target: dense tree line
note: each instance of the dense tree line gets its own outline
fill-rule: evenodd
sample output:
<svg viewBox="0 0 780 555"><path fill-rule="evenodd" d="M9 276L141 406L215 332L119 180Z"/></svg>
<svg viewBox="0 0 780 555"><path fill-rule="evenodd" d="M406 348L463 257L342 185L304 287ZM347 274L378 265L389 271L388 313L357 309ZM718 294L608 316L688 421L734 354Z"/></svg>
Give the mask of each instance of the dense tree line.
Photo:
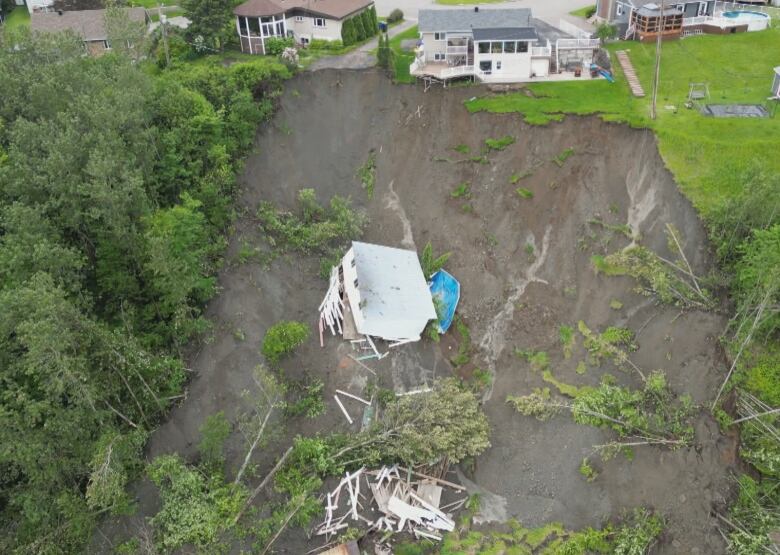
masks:
<svg viewBox="0 0 780 555"><path fill-rule="evenodd" d="M375 7L371 6L370 8L346 20L342 24L342 28L341 32L342 40L344 46L350 46L356 43L361 42L378 34L378 22Z"/></svg>
<svg viewBox="0 0 780 555"><path fill-rule="evenodd" d="M147 433L181 390L186 374L178 351L186 341L209 327L200 310L215 289L215 272L231 217L237 160L251 145L257 125L272 113L281 79L288 77L287 68L268 60L226 68L219 64L194 64L159 73L120 54L88 58L76 36L32 36L24 32L0 36L0 255L0 552L80 552L99 515L126 509L125 484L139 470L140 454Z"/></svg>

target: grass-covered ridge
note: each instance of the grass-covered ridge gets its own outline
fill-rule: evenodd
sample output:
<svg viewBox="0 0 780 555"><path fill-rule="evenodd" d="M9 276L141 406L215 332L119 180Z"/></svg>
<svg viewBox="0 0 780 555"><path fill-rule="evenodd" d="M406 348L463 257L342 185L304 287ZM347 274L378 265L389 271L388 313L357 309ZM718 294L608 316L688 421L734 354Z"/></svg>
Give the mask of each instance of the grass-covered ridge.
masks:
<svg viewBox="0 0 780 555"><path fill-rule="evenodd" d="M485 96L465 104L470 111L521 112L528 123L541 124L561 119L567 114L581 115L600 114L605 120L624 122L636 127L651 127L658 136L660 153L682 188L704 216L724 199L739 190L742 169L755 160L763 161L774 172L780 171L780 156L776 155L780 138L780 119L718 119L702 117L697 111L684 108L690 82L709 83L710 103L766 103L774 68L777 64L776 48L780 40L780 28L766 31L725 36L707 35L664 43L657 120L650 120L650 96L639 99L631 96L614 55L615 50L627 49L645 91L651 91L655 45L623 42L609 46L618 82L611 84L605 81L537 83L528 86L532 97L523 92Z"/></svg>

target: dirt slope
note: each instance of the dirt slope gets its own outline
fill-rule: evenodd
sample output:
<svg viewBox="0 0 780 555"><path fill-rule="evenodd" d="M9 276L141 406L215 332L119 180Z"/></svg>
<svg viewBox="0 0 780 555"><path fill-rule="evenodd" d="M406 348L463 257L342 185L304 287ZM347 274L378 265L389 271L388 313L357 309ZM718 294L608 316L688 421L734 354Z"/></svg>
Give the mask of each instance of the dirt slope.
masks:
<svg viewBox="0 0 780 555"><path fill-rule="evenodd" d="M578 345L570 359L563 358L557 327L583 320L594 330L610 325L626 326L638 333L635 362L647 370L665 368L673 388L700 403L713 396L724 371L716 340L726 321L714 313L683 313L635 293L632 279L596 276L589 262L591 254L612 251L628 244L626 236L587 223L596 216L613 225L629 224L642 243L668 255L663 227L672 221L686 239L686 254L698 270L707 269L708 251L704 230L659 157L653 134L588 118L573 118L542 128L526 127L516 115L467 114L462 101L484 90L475 88L431 89L393 86L378 73L323 71L301 75L289 84L273 127L262 132L243 173L242 216L228 255L234 260L241 242L261 244L252 215L261 199L292 208L299 188L315 187L322 202L335 194L350 195L371 219L364 241L419 249L430 240L437 251L453 251L448 270L463 283L460 311L470 328L477 364L495 375L484 406L492 425L492 447L479 459L468 483L486 493L483 521L516 517L527 526L558 520L568 527L596 526L627 508L644 505L664 513L670 524L659 553L722 553L725 547L708 519L711 506L723 504L729 491L728 470L734 463L734 441L721 437L714 421L699 417L695 448L672 451L641 447L632 462L620 456L600 466L601 476L590 484L577 472L581 459L610 438L609 433L573 424L565 414L543 423L514 413L504 401L509 394L524 394L546 383L514 351L519 348L548 351L554 377L573 385L596 384L605 371L624 383L636 383L633 376L608 366L574 372L585 351ZM214 335L192 357L193 380L187 399L151 439L148 456L175 451L193 458L198 428L207 415L222 409L231 417L245 404L253 367L260 362L258 347L266 328L282 318L316 322L316 309L327 284L319 278L315 259L278 260L268 270L257 264L232 264L220 276L221 293L207 310L215 325ZM314 338L284 368L289 375L318 374L326 381L327 414L315 421L292 422L284 436L340 428L346 425L332 398L333 389L347 387L358 392L366 383L368 375L349 361L346 346L331 338L322 350ZM436 345L424 342L403 348L374 367L386 387L405 390L453 373L448 361L452 340ZM373 147L377 153L377 182L374 197L369 201L354 175ZM141 502L139 517L118 526L133 530L156 504L153 488L141 483L136 491ZM486 139L515 136L516 142L503 151L488 153L488 164L461 160L479 155ZM312 548L300 531L293 531L279 542L279 552L302 553ZM261 469L268 468L290 440L282 437L256 458ZM463 181L471 184L471 200L452 199L450 193ZM235 464L243 456L241 438L235 438L229 458ZM570 147L575 153L560 166L551 161ZM514 191L519 185L532 191L533 199L523 199ZM511 184L512 174L533 173ZM470 155L452 150L465 143ZM609 308L612 300L621 301L622 309Z"/></svg>

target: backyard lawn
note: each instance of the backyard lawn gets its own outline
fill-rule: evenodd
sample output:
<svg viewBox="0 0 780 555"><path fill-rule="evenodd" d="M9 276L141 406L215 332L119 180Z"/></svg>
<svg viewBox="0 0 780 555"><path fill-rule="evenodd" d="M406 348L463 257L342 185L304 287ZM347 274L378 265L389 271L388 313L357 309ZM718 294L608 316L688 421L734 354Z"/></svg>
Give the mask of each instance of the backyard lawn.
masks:
<svg viewBox="0 0 780 555"><path fill-rule="evenodd" d="M508 0L435 0L437 4L446 5L460 5L469 4L467 5L483 4L500 3Z"/></svg>
<svg viewBox="0 0 780 555"><path fill-rule="evenodd" d="M10 30L17 27L29 25L30 17L28 10L25 6L18 6L11 11L7 17L5 23L5 27Z"/></svg>
<svg viewBox="0 0 780 555"><path fill-rule="evenodd" d="M486 96L467 103L470 111L521 112L529 123L541 124L562 118L564 114L601 114L606 119L654 129L659 141L660 152L683 190L704 216L724 198L740 188L744 170L756 161L764 163L770 171L780 172L780 117L761 119L717 119L705 117L684 107L691 82L707 82L710 94L709 103L746 103L765 104L770 91L774 67L778 65L777 46L780 41L780 29L725 36L705 35L664 43L658 103L658 118L650 121L650 98L655 48L653 44L617 43L608 47L615 61L614 50L627 49L648 97L640 99L632 98L618 66L616 70L617 83L611 84L605 81L532 84L528 87L535 97L520 93Z"/></svg>
<svg viewBox="0 0 780 555"><path fill-rule="evenodd" d="M401 42L404 40L415 39L419 37L418 27L416 25L398 34L390 39L390 44L395 56L395 82L400 83L413 83L416 79L409 74L409 67L414 60L414 54L411 52L406 52L401 49Z"/></svg>

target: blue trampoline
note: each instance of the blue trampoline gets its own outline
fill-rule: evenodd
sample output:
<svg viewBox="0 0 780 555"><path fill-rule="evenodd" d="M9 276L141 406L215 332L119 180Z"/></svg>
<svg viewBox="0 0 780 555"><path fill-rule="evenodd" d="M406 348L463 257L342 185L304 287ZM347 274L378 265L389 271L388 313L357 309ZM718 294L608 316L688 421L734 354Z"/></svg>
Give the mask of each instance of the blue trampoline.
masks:
<svg viewBox="0 0 780 555"><path fill-rule="evenodd" d="M440 270L432 276L429 287L433 297L439 316L439 332L443 334L448 330L451 325L459 301L460 293L460 283L450 274L444 270Z"/></svg>

